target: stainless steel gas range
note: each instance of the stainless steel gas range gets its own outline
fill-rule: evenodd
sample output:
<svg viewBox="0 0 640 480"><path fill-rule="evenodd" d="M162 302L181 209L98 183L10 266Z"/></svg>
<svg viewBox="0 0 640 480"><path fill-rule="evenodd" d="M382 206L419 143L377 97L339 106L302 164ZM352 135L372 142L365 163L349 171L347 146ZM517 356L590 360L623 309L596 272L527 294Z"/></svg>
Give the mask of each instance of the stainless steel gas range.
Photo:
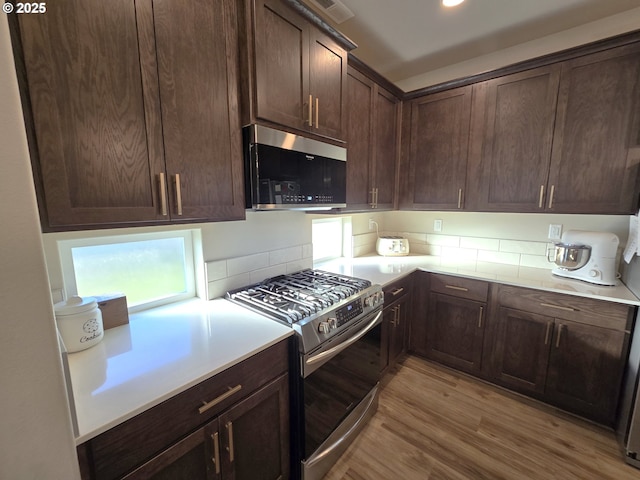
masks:
<svg viewBox="0 0 640 480"><path fill-rule="evenodd" d="M273 278L260 283L226 293L228 299L292 327L298 352L291 364L292 390L292 450L294 458L293 476L309 480L321 479L377 409L380 366L380 349L383 296L381 287L365 280L318 270L308 270Z"/></svg>

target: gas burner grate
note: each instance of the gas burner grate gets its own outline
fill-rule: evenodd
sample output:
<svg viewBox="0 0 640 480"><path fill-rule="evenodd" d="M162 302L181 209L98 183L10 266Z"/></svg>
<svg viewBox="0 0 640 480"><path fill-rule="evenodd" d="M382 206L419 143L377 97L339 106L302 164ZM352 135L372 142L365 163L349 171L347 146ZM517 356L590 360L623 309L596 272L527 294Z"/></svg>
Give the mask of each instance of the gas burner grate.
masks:
<svg viewBox="0 0 640 480"><path fill-rule="evenodd" d="M329 308L336 303L358 293L372 285L369 281L318 270L304 270L293 274L270 278L258 284L228 292L227 298L259 312L290 324L295 323L309 316Z"/></svg>

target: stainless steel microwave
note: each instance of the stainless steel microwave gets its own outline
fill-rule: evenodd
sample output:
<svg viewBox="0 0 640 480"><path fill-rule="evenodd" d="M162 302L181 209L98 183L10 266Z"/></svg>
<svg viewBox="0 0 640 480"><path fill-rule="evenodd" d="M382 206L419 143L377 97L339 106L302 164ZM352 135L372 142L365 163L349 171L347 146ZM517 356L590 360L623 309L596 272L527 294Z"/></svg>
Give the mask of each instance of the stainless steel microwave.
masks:
<svg viewBox="0 0 640 480"><path fill-rule="evenodd" d="M255 124L243 128L245 164L245 184L247 207L259 210L283 209L295 210L323 210L346 207L346 148L318 141L290 133Z"/></svg>

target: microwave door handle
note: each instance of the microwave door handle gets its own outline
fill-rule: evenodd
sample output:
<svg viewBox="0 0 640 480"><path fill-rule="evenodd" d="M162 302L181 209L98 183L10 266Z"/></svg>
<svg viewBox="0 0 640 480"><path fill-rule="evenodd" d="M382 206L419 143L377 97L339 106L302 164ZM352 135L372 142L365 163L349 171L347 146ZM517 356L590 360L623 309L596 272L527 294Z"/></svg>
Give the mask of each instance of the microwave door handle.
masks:
<svg viewBox="0 0 640 480"><path fill-rule="evenodd" d="M345 349L357 341L375 327L382 313L381 309L371 322L362 330L359 333L345 341L327 350L307 359L305 363L308 365L312 365L326 358L334 355Z"/></svg>

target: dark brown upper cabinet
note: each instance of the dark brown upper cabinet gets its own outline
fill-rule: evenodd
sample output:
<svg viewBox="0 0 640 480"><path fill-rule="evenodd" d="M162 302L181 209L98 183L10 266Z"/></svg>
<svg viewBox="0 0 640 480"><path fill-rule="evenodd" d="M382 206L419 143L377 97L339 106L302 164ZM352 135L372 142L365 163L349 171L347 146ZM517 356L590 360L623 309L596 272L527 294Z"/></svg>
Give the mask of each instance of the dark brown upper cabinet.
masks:
<svg viewBox="0 0 640 480"><path fill-rule="evenodd" d="M640 159L640 44L633 44L577 58L563 63L560 83L546 204L546 210L551 212L574 213L615 214L634 213L638 205L638 171Z"/></svg>
<svg viewBox="0 0 640 480"><path fill-rule="evenodd" d="M560 64L540 68L498 78L473 86L473 122L470 148L466 206L469 210L511 212L539 212L544 210L552 143L557 94L560 77Z"/></svg>
<svg viewBox="0 0 640 480"><path fill-rule="evenodd" d="M407 208L431 210L456 210L465 208L465 187L467 175L468 146L470 129L472 86L466 86L419 98L410 102L410 133L408 157L408 169L406 173L404 183L406 187L399 192L400 208Z"/></svg>
<svg viewBox="0 0 640 480"><path fill-rule="evenodd" d="M347 50L297 12L285 0L246 0L243 30L244 43L243 62L248 74L243 83L243 94L245 101L244 123L263 121L339 140L344 140L346 118L345 105L347 74Z"/></svg>
<svg viewBox="0 0 640 480"><path fill-rule="evenodd" d="M396 185L396 168L398 152L398 136L400 117L400 102L398 98L362 73L350 67L348 71L347 88L347 147L348 151L347 172L347 210L364 210L373 208L390 209L394 207L394 194Z"/></svg>
<svg viewBox="0 0 640 480"><path fill-rule="evenodd" d="M236 60L237 38L235 2L205 0L178 5L154 0L104 2L93 0L65 0L57 2L44 16L20 16L14 30L19 69L22 61L24 68L23 96L28 99L25 109L44 230L62 230L170 222L244 219L241 136L237 104L237 69Z"/></svg>

